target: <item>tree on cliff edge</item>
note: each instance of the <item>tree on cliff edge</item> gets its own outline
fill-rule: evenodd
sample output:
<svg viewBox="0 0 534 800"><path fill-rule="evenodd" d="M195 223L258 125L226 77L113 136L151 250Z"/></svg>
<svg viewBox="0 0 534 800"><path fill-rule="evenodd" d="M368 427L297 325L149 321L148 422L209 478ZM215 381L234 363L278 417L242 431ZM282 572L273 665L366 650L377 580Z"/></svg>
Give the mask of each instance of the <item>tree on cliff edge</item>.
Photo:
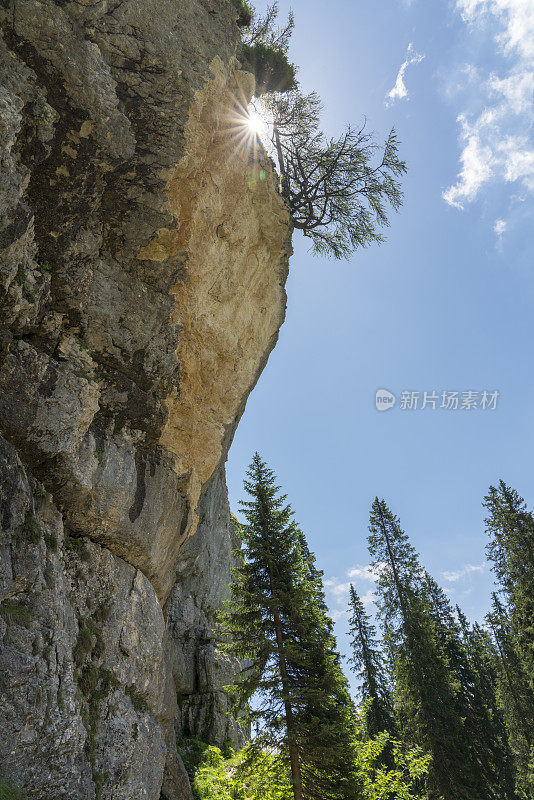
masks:
<svg viewBox="0 0 534 800"><path fill-rule="evenodd" d="M226 648L236 657L250 661L237 692L247 697L256 690L260 705L251 715L261 723L253 746L279 754L280 758L289 762L294 800L355 800L360 796L356 771L354 712L335 646L331 620L327 617L320 572L316 569L302 533L293 520L293 512L275 484L275 476L256 453L245 480L245 488L252 499L241 504L247 522L241 527L242 541L241 562L234 575L231 598L223 622L231 641Z"/></svg>
<svg viewBox="0 0 534 800"><path fill-rule="evenodd" d="M398 210L402 202L400 178L406 171L406 163L399 158L398 140L394 128L390 132L383 147L378 146L364 124L357 129L349 125L339 138L327 138L320 128L321 102L316 92L305 96L297 89L284 94L277 94L263 100L272 122L272 144L281 177L281 191L290 209L293 225L312 241L312 249L316 254L348 259L357 248L384 241L380 228L388 225L387 207Z"/></svg>
<svg viewBox="0 0 534 800"><path fill-rule="evenodd" d="M380 228L388 225L389 208L398 210L402 201L400 178L406 171L406 163L399 158L398 140L394 128L390 132L383 146L378 145L364 123L360 126L348 126L338 138L327 138L320 127L321 101L315 92L306 95L301 92L296 76L297 68L289 60L289 47L295 19L290 11L286 24L278 25L278 2L269 3L264 14L260 16L252 5L244 0L232 0L239 10L243 31L239 57L244 68L252 72L256 79L255 95L259 99L257 111L268 123L272 156L276 159L280 177L281 191L290 211L293 225L311 240L313 253L338 258L349 258L355 249L384 241Z"/></svg>

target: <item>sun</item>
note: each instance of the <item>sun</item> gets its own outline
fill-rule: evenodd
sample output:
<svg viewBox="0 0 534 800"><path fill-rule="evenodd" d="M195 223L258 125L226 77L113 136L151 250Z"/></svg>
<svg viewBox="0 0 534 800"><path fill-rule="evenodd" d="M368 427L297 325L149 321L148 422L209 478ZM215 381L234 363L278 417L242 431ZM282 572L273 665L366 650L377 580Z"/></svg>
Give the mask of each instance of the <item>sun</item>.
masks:
<svg viewBox="0 0 534 800"><path fill-rule="evenodd" d="M229 133L237 151L241 151L248 154L252 152L259 158L263 149L269 151L272 124L269 114L262 107L252 103L247 106L237 102L235 110L230 117Z"/></svg>
<svg viewBox="0 0 534 800"><path fill-rule="evenodd" d="M247 126L250 132L260 137L264 131L266 124L263 118L253 109L249 111L247 122Z"/></svg>

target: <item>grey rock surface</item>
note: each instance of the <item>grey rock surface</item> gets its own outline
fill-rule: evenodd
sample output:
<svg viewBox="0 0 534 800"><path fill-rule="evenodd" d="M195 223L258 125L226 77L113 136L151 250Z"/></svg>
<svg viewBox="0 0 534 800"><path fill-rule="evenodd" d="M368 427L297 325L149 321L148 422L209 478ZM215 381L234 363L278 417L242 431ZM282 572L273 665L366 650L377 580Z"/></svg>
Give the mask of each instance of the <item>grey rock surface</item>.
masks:
<svg viewBox="0 0 534 800"><path fill-rule="evenodd" d="M2 773L33 798L158 798L166 761L165 728L172 726L166 701L163 641L165 626L162 611L150 581L138 570L86 538L65 533L61 516L40 484L28 476L13 447L0 438L1 519L0 550L0 760Z"/></svg>
<svg viewBox="0 0 534 800"><path fill-rule="evenodd" d="M177 579L166 606L168 622L168 659L178 699L177 732L184 736L191 736L220 746L226 741L239 748L244 742L246 733L231 713L225 689L243 667L231 657L217 649L216 615L229 597L228 572L234 561L233 552L239 545L230 514L224 472L221 468L214 476L202 497L199 506L200 521L195 535L184 547L177 572ZM199 593L198 586L203 585L203 591Z"/></svg>
<svg viewBox="0 0 534 800"><path fill-rule="evenodd" d="M273 349L284 314L290 225L267 157L235 147L231 135L253 90L252 76L240 71L234 57L239 34L232 0L4 0L0 12L0 773L32 799L191 800L191 791L175 740L186 734L212 742L242 744L246 734L229 712L225 688L241 667L217 649L216 612L227 597L234 541L229 513L223 465L246 400Z"/></svg>

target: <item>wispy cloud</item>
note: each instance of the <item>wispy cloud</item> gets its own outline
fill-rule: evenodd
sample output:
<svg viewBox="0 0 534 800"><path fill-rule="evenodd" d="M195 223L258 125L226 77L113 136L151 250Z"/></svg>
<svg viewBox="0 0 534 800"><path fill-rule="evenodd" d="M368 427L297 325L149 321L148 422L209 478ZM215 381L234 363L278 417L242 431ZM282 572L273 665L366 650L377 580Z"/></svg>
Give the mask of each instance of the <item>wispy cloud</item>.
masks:
<svg viewBox="0 0 534 800"><path fill-rule="evenodd" d="M348 596L350 584L350 582L343 582L336 578L331 578L324 582L325 589L331 593L338 600L345 596Z"/></svg>
<svg viewBox="0 0 534 800"><path fill-rule="evenodd" d="M492 22L493 30L492 35L496 49L508 58L510 65L505 75L488 74L481 84L482 94L479 99L485 108L477 113L462 112L458 117L462 150L460 158L461 165L456 182L443 192L443 198L451 205L460 209L477 198L483 186L494 181L517 182L528 192L534 193L534 143L531 138L534 121L534 3L530 0L457 0L456 6L467 24L481 28Z"/></svg>
<svg viewBox="0 0 534 800"><path fill-rule="evenodd" d="M359 565L352 567L347 570L343 579L333 577L324 581L324 585L327 592L331 597L334 605L339 606L344 602L344 607L335 607L331 612L332 618L337 621L347 616L347 611L349 595L349 591L351 583L363 582L374 584L379 577L381 569L385 568L386 565L379 564L375 565L368 564L363 566ZM359 592L361 600L364 606L370 606L375 602L376 598L372 587L363 592Z"/></svg>
<svg viewBox="0 0 534 800"><path fill-rule="evenodd" d="M493 229L498 238L501 239L504 233L506 232L508 225L507 221L502 219L497 219L494 224Z"/></svg>
<svg viewBox="0 0 534 800"><path fill-rule="evenodd" d="M426 57L415 52L413 48L413 42L408 45L405 61L401 65L398 72L395 83L392 89L387 93L385 102L387 107L398 100L405 99L409 97L407 88L405 82L405 76L406 70L410 65L419 63Z"/></svg>
<svg viewBox="0 0 534 800"><path fill-rule="evenodd" d="M474 573L483 573L487 566L487 562L484 562L479 565L475 565L467 564L458 570L452 571L445 571L441 573L444 579L450 582L456 582Z"/></svg>
<svg viewBox="0 0 534 800"><path fill-rule="evenodd" d="M363 566L357 566L350 568L347 572L347 576L351 579L358 579L372 582L376 582L383 570L387 568L387 564L380 562Z"/></svg>

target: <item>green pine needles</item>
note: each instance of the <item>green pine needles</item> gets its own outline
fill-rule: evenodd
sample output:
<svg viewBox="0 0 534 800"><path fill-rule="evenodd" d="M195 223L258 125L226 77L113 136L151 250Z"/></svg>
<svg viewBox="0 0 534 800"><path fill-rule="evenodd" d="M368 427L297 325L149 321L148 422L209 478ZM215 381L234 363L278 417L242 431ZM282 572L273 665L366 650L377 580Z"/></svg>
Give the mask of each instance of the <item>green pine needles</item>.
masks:
<svg viewBox="0 0 534 800"><path fill-rule="evenodd" d="M357 778L355 752L356 720L326 609L321 578L285 496L281 494L273 473L256 453L247 474L245 488L251 499L241 504L246 523L241 526L242 545L241 562L235 573L230 601L223 621L229 637L227 648L234 656L246 660L247 668L236 690L243 699L255 692L259 700L250 717L259 725L254 749L277 753L281 762L287 763L294 800L342 800L360 797Z"/></svg>
<svg viewBox="0 0 534 800"><path fill-rule="evenodd" d="M278 2L268 4L263 16L242 0L232 0L239 11L239 23L243 28L239 58L244 68L254 74L256 81L257 110L265 119L270 132L263 143L276 161L280 178L280 190L290 212L293 226L311 241L311 249L314 254L348 260L356 250L385 240L381 230L389 224L389 210L398 211L402 202L401 178L406 173L406 164L399 156L399 142L393 128L382 145L378 145L373 135L366 128L366 124L348 125L339 137L328 138L321 129L321 100L315 92L303 94L297 79L297 68L289 59L289 48L294 25L293 13L289 13L286 24L278 25Z"/></svg>
<svg viewBox="0 0 534 800"><path fill-rule="evenodd" d="M384 500L376 498L371 507L368 541L376 587L377 628L352 584L349 591L350 665L359 678L358 707L351 701L325 599L322 576L285 495L279 490L274 474L256 452L244 483L248 498L241 506L245 522L238 526L242 542L233 579L231 597L222 619L224 647L243 662L243 670L234 690L237 708L244 709L251 700L250 722L255 723L256 736L243 752L226 759L213 752L199 775L201 799L255 800L261 797L302 800L528 800L534 796L534 699L532 661L532 600L534 519L517 493L502 482L485 497L489 553L500 587L485 625L470 625L459 607L453 608L445 592L424 568L408 536Z"/></svg>

